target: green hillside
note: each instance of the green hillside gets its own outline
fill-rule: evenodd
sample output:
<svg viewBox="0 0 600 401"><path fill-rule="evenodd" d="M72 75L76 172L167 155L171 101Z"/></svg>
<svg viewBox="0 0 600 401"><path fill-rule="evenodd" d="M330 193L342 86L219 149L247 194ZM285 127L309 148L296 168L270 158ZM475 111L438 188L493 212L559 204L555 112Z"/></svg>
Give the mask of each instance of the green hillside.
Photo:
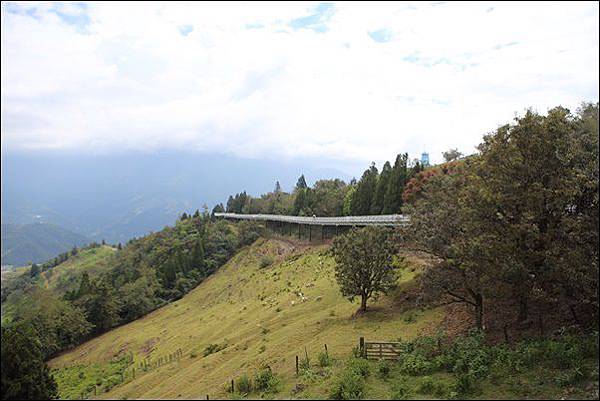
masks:
<svg viewBox="0 0 600 401"><path fill-rule="evenodd" d="M117 399L187 399L240 397L227 392L230 381L246 375L252 377L268 364L280 382L272 391L253 393L249 398L326 398L348 368L348 359L361 336L369 340L408 340L436 332L446 313L442 307L415 309L408 295L425 260L411 256L393 292L373 303L368 314L352 317L357 308L340 295L334 276L334 265L326 246L305 247L279 240L259 239L255 244L240 251L226 265L183 298L142 318L97 337L50 361L62 398L93 397ZM557 372L534 369L525 375L494 383L488 380L480 387L479 394L484 397L551 396L565 391L549 378ZM367 378L364 397L390 399L397 391L397 383L409 380L394 366L385 379L376 373L380 367L377 362L368 362L367 367L373 373ZM415 398L421 385L435 378L439 397L450 398L456 379L449 373L438 373L430 377L410 378L409 384ZM306 351L313 367L296 376L295 357L305 358ZM326 344L331 361L330 365L322 368L316 364Z"/></svg>
<svg viewBox="0 0 600 401"><path fill-rule="evenodd" d="M71 255L63 262L42 272L34 280L30 279L30 267L19 267L13 272L3 272L2 285L2 323L4 324L11 320L16 308L21 307L25 310L30 306L24 306L29 300L32 291L44 290L48 294L43 298L48 302L54 302L65 296L69 292L78 288L83 272L87 272L92 278L98 277L101 273L109 271L111 258L115 251L113 247L106 245L92 247L80 250L76 255Z"/></svg>
<svg viewBox="0 0 600 401"><path fill-rule="evenodd" d="M42 263L58 254L69 250L75 246L81 246L91 241L84 236L51 224L36 223L23 225L7 224L1 224L1 261L2 265L22 265L30 263Z"/></svg>
<svg viewBox="0 0 600 401"><path fill-rule="evenodd" d="M79 286L82 272L85 271L93 278L97 277L111 267L110 258L115 252L115 248L107 245L103 245L96 248L84 249L77 254L70 257L64 262L40 274L40 282L44 288L49 289L57 295L63 295L70 291L76 290Z"/></svg>
<svg viewBox="0 0 600 401"><path fill-rule="evenodd" d="M275 240L260 240L233 257L225 266L182 299L131 323L104 334L51 361L51 367L62 368L55 373L62 395L66 397L78 397L89 382L78 380L80 373L97 372L99 363L108 369L115 359L133 352L134 366L145 359L152 361L181 349L184 356L177 362L142 374L138 369L136 379L105 394L110 398L186 398L203 397L207 394L217 397L225 396L223 385L238 373L246 371L250 374L265 364L287 379L283 394L290 393L295 367L295 355L304 355L304 346L314 359L327 343L330 354L340 359L348 355L361 336L387 340L413 337L442 318L441 309L402 313L402 285L392 296L383 298L373 305L373 311L366 316L355 319L350 318L358 306L350 303L339 294L333 273L333 261L326 253L326 247L299 248L286 242ZM212 344L225 347L222 351L203 358L203 351ZM408 283L414 274L408 270L401 282ZM275 259L271 265L261 268L270 257ZM325 390L315 388L316 395Z"/></svg>

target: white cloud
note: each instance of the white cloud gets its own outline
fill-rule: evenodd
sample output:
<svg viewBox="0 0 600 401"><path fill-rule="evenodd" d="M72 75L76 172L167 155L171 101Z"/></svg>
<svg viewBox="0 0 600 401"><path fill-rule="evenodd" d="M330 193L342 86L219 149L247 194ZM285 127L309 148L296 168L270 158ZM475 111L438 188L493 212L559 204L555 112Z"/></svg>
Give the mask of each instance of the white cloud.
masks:
<svg viewBox="0 0 600 401"><path fill-rule="evenodd" d="M426 149L438 161L442 151L454 146L470 154L483 135L530 106L542 112L559 104L575 109L582 100L598 100L598 3L540 4L352 4L340 3L330 7L304 3L279 5L161 4L62 4L2 3L2 147L8 149L55 148L97 152L118 149L151 150L169 148L228 153L253 157L324 157L360 161L393 159L396 153L407 151L414 156ZM381 32L380 41L372 39L372 32Z"/></svg>

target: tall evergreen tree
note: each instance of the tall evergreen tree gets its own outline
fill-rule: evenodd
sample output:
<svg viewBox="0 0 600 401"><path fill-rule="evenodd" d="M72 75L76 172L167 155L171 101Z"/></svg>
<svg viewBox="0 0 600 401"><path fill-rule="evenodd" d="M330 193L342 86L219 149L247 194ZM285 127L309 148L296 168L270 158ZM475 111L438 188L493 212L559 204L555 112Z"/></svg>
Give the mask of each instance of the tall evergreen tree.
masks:
<svg viewBox="0 0 600 401"><path fill-rule="evenodd" d="M360 180L356 185L356 189L352 197L351 204L351 211L352 215L367 215L371 214L371 208L375 192L376 192L378 176L378 170L373 162L370 167L364 172Z"/></svg>
<svg viewBox="0 0 600 401"><path fill-rule="evenodd" d="M40 274L41 268L40 270L40 266L34 263L31 265L30 272L30 277L33 278Z"/></svg>
<svg viewBox="0 0 600 401"><path fill-rule="evenodd" d="M393 214L401 212L402 202L402 194L407 181L408 181L408 153L398 154L396 158L394 166L390 175L388 186L384 197L383 208L382 210L383 214Z"/></svg>
<svg viewBox="0 0 600 401"><path fill-rule="evenodd" d="M295 189L296 188L298 190L300 189L304 189L308 188L304 175L302 175L298 178Z"/></svg>
<svg viewBox="0 0 600 401"><path fill-rule="evenodd" d="M385 195L387 191L392 171L392 168L389 162L386 161L382 169L382 171L377 182L377 187L373 199L371 207L371 214L377 215L382 213L384 206Z"/></svg>

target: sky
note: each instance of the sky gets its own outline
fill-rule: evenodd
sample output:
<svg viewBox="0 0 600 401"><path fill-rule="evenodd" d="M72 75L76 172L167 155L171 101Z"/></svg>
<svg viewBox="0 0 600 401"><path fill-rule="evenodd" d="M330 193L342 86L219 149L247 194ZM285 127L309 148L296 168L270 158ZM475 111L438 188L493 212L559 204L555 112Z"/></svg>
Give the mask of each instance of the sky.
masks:
<svg viewBox="0 0 600 401"><path fill-rule="evenodd" d="M576 3L365 3L222 4L210 3L34 3L2 2L2 152L71 151L79 153L152 152L167 150L230 155L251 158L323 158L360 163L393 159L397 153L407 152L414 158L427 151L434 162L440 161L442 152L453 147L471 155L483 136L530 108L543 113L559 104L574 110L584 101L598 101L599 51L599 3Z"/></svg>

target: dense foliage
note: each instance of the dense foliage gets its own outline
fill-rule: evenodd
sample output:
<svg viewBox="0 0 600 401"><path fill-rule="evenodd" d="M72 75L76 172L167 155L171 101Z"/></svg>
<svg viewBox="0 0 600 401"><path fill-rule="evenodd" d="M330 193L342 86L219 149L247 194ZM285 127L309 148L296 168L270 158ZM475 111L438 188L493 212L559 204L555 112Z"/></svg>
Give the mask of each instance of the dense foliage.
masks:
<svg viewBox="0 0 600 401"><path fill-rule="evenodd" d="M300 176L294 189L291 193L283 192L277 181L274 191L255 198L249 195L244 191L229 197L225 207L218 205L214 207L213 212L225 211L232 213L261 214L278 214L308 216L374 215L402 213L403 199L402 195L409 180L424 169L417 160L409 163L408 154L399 154L393 166L388 162L384 163L381 174L373 163L363 174L360 180L351 180L350 184L338 179L324 179L316 181L312 187L308 186L304 176Z"/></svg>
<svg viewBox="0 0 600 401"><path fill-rule="evenodd" d="M165 304L183 296L227 261L239 247L253 242L260 234L261 228L249 221L235 226L223 220L212 220L208 214L196 213L193 217L184 216L173 226L141 238L132 240L112 255L105 270L97 276L92 276L86 271L80 272L77 288L65 293L42 288L39 276L41 271L51 272L57 262L65 261L82 251L76 248L39 267L32 267L29 273L11 281L2 291L2 301L10 306L8 322L3 318L3 325L23 324L31 328L39 340L41 357L47 359L64 349L77 345L93 334L101 333L113 327L136 319ZM85 249L99 245L93 244Z"/></svg>
<svg viewBox="0 0 600 401"><path fill-rule="evenodd" d="M529 318L529 306L532 301L541 302L569 310L575 323L597 325L598 294L598 105L586 104L575 115L563 108L553 109L545 116L529 111L511 125L504 126L484 138L479 155L459 161L460 165L432 174L426 171L418 186L420 190L411 190L410 201L411 224L405 233L409 243L438 257L440 264L424 273L423 289L426 294L445 297L451 302L463 302L473 306L476 324L481 329L485 324L485 306L499 300L514 301L518 320L525 321Z"/></svg>
<svg viewBox="0 0 600 401"><path fill-rule="evenodd" d="M389 229L382 227L368 226L360 229L356 229L335 238L331 250L336 262L335 275L342 294L352 301L356 297L360 297L361 301L360 311L364 312L367 308L367 301L378 294L385 293L395 284L397 263L394 259L396 251L396 244L392 239Z"/></svg>
<svg viewBox="0 0 600 401"><path fill-rule="evenodd" d="M2 327L1 340L2 353L1 368L1 394L3 400L34 399L54 399L58 398L57 388L56 384L43 360L42 348L38 334L31 326L19 324L8 327Z"/></svg>

